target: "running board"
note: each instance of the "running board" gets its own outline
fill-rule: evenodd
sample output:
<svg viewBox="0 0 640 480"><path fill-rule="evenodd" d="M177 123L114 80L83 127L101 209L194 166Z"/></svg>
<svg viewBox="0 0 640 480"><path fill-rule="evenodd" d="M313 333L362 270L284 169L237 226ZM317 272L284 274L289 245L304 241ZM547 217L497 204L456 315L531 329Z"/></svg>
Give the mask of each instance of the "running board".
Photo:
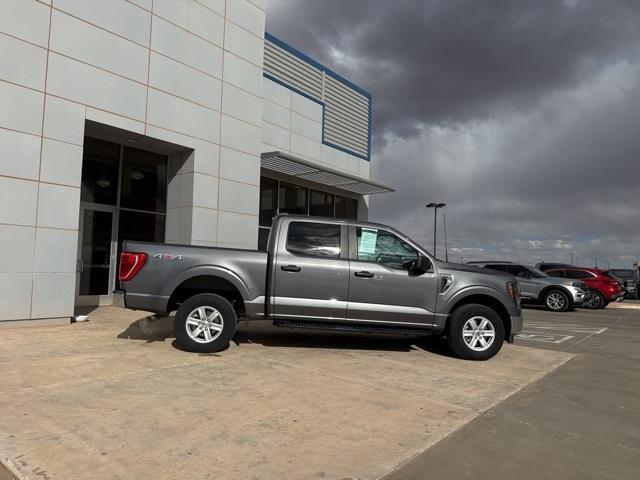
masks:
<svg viewBox="0 0 640 480"><path fill-rule="evenodd" d="M294 329L329 330L333 331L384 334L391 334L407 336L422 336L434 334L434 332L425 328L415 328L371 325L371 324L338 323L334 322L301 321L291 320L274 320L273 325L278 327Z"/></svg>

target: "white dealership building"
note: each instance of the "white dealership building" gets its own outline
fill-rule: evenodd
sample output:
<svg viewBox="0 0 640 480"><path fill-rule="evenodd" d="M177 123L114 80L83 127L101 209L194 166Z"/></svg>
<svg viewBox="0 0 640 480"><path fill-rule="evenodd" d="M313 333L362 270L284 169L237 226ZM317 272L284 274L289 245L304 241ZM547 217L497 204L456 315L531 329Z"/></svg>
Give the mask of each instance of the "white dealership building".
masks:
<svg viewBox="0 0 640 480"><path fill-rule="evenodd" d="M367 218L367 196L391 190L370 180L372 98L369 93L265 31L265 0L2 0L0 8L0 321L5 325L24 320L68 321L78 306L112 304L117 283L117 255L123 239L254 249L263 248L274 213L284 212L345 218Z"/></svg>

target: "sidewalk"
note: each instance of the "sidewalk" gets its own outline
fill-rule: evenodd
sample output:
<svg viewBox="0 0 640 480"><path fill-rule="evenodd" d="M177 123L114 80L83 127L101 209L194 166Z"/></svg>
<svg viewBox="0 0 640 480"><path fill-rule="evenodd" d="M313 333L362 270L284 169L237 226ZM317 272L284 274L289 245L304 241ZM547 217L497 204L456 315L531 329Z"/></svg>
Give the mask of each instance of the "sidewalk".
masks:
<svg viewBox="0 0 640 480"><path fill-rule="evenodd" d="M228 351L203 356L178 350L172 345L171 319L146 320L143 313L103 307L90 315L90 322L61 327L5 329L0 354L1 375L0 396L0 453L28 479L81 480L116 478L207 479L321 479L358 478L375 479L567 361L571 354L507 345L499 355L487 362L469 362L453 358L436 342L419 348L408 338L325 334L282 330L266 325L243 326Z"/></svg>

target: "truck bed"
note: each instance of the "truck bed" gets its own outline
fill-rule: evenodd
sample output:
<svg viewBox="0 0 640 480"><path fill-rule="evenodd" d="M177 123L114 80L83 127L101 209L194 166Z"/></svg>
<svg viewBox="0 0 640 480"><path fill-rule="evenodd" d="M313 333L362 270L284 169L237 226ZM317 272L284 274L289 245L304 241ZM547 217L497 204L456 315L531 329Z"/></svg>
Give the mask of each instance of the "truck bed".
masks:
<svg viewBox="0 0 640 480"><path fill-rule="evenodd" d="M145 265L130 282L121 282L120 288L126 292L126 308L145 310L164 314L176 308L174 302L181 299L172 298L172 294L182 286L186 288L197 288L200 276L202 281L213 275L229 283L228 288L235 288L245 299L249 299L246 313L260 317L264 312L264 302L267 276L268 254L260 251L239 249L131 241L124 241L123 251L147 253ZM250 304L253 299L256 305Z"/></svg>

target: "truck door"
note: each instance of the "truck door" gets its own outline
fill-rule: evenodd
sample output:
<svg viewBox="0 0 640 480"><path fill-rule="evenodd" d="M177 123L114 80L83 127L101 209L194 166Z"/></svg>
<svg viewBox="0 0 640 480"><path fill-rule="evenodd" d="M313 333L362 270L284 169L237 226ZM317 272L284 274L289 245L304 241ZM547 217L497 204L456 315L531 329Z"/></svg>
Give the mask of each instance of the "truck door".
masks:
<svg viewBox="0 0 640 480"><path fill-rule="evenodd" d="M366 321L405 324L430 325L434 324L437 294L437 276L433 265L430 272L414 272L411 268L418 256L418 250L392 232L382 229L366 227L350 227L351 253L349 281L349 300L346 318L350 321Z"/></svg>
<svg viewBox="0 0 640 480"><path fill-rule="evenodd" d="M349 267L347 243L347 227L339 224L326 223L297 219L283 221L275 250L275 257L272 274L274 284L272 288L271 309L272 316L278 318L296 318L308 320L338 321L345 320L349 277Z"/></svg>

